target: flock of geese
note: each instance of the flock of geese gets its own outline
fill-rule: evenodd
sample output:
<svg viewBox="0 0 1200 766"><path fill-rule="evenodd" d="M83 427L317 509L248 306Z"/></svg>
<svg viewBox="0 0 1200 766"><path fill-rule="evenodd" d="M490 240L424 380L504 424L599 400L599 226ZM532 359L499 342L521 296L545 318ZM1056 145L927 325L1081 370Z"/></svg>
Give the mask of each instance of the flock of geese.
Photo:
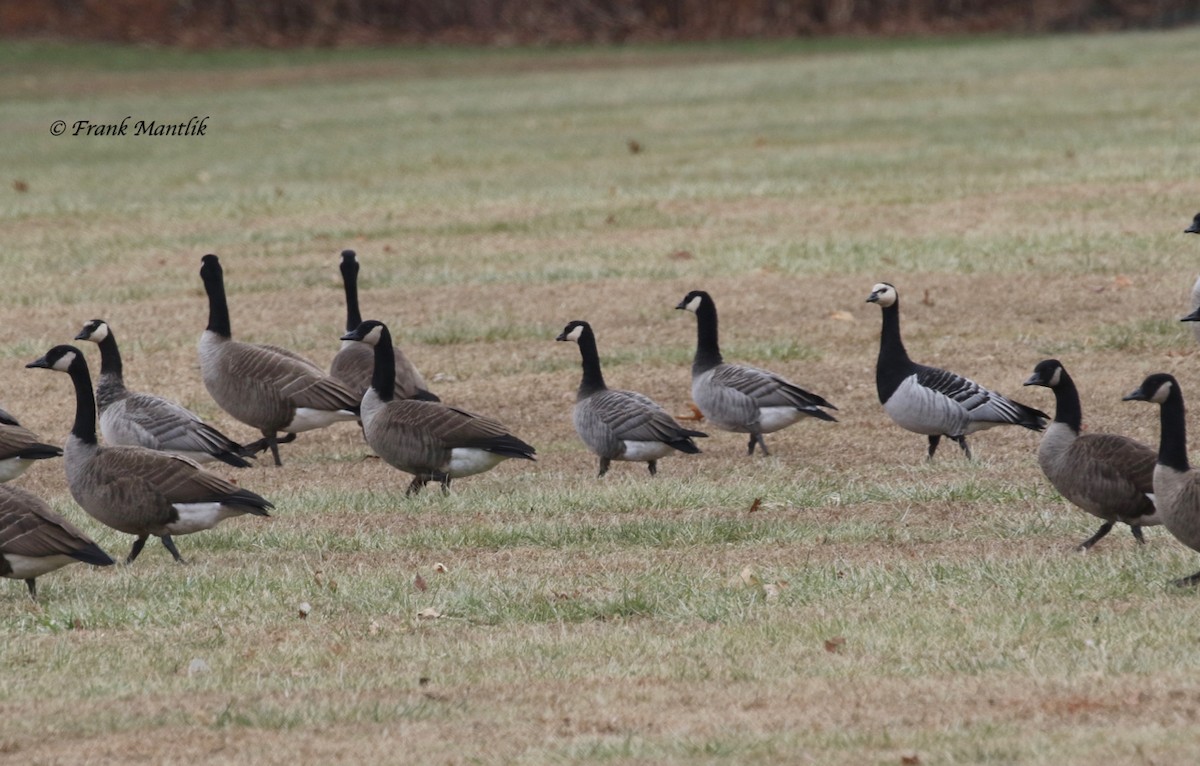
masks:
<svg viewBox="0 0 1200 766"><path fill-rule="evenodd" d="M340 264L348 313L342 345L328 372L298 354L276 346L234 340L221 265L216 255L204 255L200 272L208 300L208 322L198 345L202 381L210 396L229 415L263 434L254 444L239 444L172 400L126 389L116 335L100 318L86 323L74 339L98 345L101 369L94 389L85 355L74 345L57 345L26 366L67 373L76 398L75 419L63 449L47 444L0 409L0 482L10 482L36 461L63 456L70 495L95 520L135 538L125 563L133 563L150 537L157 537L177 561L184 562L172 538L211 528L229 517L247 514L268 516L271 502L201 467L214 460L239 469L267 450L280 467L280 448L301 433L343 421L358 420L367 444L388 464L412 476L407 495L435 481L447 492L452 480L487 471L507 459L535 460L536 450L496 420L442 402L394 342L385 323L361 318L357 293L358 264L354 251L343 251ZM1165 373L1151 375L1124 399L1158 403L1162 430L1158 450L1121 435L1081 432L1082 413L1076 385L1059 360L1040 361L1024 385L1051 388L1057 405L1054 418L950 371L916 363L908 355L901 337L898 290L890 283L878 283L866 299L881 308L882 325L876 371L877 392L885 413L901 428L927 437L931 461L942 437L952 439L970 459L969 434L996 426L1013 425L1044 432L1037 459L1047 478L1065 499L1104 522L1079 548L1090 549L1120 521L1143 543L1142 526L1161 524L1184 544L1200 552L1200 475L1188 463L1183 397L1177 380ZM748 454L769 454L764 437L806 418L835 422L834 404L770 371L725 361L719 347L717 304L706 291L691 291L675 307L696 315L697 340L692 369L692 398L703 419L717 429L748 435ZM598 476L605 476L613 461L644 462L653 477L659 460L674 453L698 454L696 440L708 434L682 426L658 404L640 393L606 387L592 326L579 320L568 323L556 340L577 343L583 368L572 419L579 438L599 460ZM37 577L77 561L102 567L115 561L88 536L30 492L0 483L0 576L24 580L34 601ZM1200 283L1197 279L1189 321L1200 323ZM1176 581L1177 586L1200 584L1200 572ZM1199 213L1185 232L1200 234Z"/></svg>

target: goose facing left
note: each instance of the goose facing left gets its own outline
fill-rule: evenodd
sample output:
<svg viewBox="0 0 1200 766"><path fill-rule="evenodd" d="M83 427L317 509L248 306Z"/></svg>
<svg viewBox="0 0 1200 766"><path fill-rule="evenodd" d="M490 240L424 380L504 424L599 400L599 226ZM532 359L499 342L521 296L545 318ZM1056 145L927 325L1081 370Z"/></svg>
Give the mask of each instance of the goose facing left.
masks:
<svg viewBox="0 0 1200 766"><path fill-rule="evenodd" d="M24 490L8 486L0 486L0 577L25 580L31 599L37 600L36 578L72 563L81 562L99 566L110 566L114 560L89 537L53 510L43 500Z"/></svg>
<svg viewBox="0 0 1200 766"><path fill-rule="evenodd" d="M535 449L514 435L498 421L434 401L396 398L394 386L395 373L392 341L386 324L369 319L342 338L366 343L374 348L375 360L371 385L362 400L362 426L368 445L389 465L414 476L406 492L410 495L418 492L430 481L439 481L444 492L448 491L451 480L490 470L506 459L535 460Z"/></svg>
<svg viewBox="0 0 1200 766"><path fill-rule="evenodd" d="M877 393L884 410L898 426L928 438L928 460L932 459L942 436L946 436L959 444L968 459L972 456L966 437L978 431L1002 425L1017 425L1036 431L1043 430L1050 418L1046 413L1015 401L950 371L915 363L909 358L901 337L898 292L890 283L877 283L866 300L882 307L882 326L876 368Z"/></svg>
<svg viewBox="0 0 1200 766"><path fill-rule="evenodd" d="M0 483L10 481L21 475L36 461L48 459L62 456L63 452L59 447L41 442L37 435L23 426L9 413L0 408Z"/></svg>
<svg viewBox="0 0 1200 766"><path fill-rule="evenodd" d="M1177 380L1167 373L1155 373L1145 378L1139 387L1124 397L1125 401L1144 401L1159 405L1160 423L1160 437L1158 454L1153 476L1155 502L1164 526L1177 540L1193 550L1200 552L1200 473L1190 466L1187 448L1186 415L1183 395ZM1200 572L1174 581L1174 585L1185 587L1200 584Z"/></svg>
<svg viewBox="0 0 1200 766"><path fill-rule="evenodd" d="M656 474L658 460L674 452L693 454L701 452L693 438L706 437L706 433L684 428L653 400L640 393L608 388L603 377L594 332L586 321L574 320L556 337L556 341L572 341L578 344L582 360L582 376L573 413L574 426L580 438L599 459L599 477L605 476L612 460L646 462L651 476Z"/></svg>
<svg viewBox="0 0 1200 766"><path fill-rule="evenodd" d="M234 418L261 431L277 465L282 465L279 455L280 431L290 435L358 418L360 402L351 391L316 365L291 351L272 345L246 343L233 340L221 264L215 254L203 255L200 274L208 296L209 320L198 346L202 381L215 402Z"/></svg>
<svg viewBox="0 0 1200 766"><path fill-rule="evenodd" d="M218 460L234 467L243 468L251 465L244 457L246 448L203 421L189 410L177 403L155 395L128 391L124 383L122 359L115 335L108 323L99 318L88 322L74 338L98 344L101 356L101 368L96 387L96 396L100 414L100 430L107 444L114 446L136 446L181 455L202 463Z"/></svg>
<svg viewBox="0 0 1200 766"><path fill-rule="evenodd" d="M1193 326L1193 334L1197 341L1200 342L1200 278L1199 276L1193 285L1190 296L1190 306L1191 312L1180 321L1184 321L1199 322ZM1197 213L1188 228L1183 232L1200 235L1200 213Z"/></svg>
<svg viewBox="0 0 1200 766"><path fill-rule="evenodd" d="M87 513L113 529L137 536L126 562L134 561L150 536L157 536L177 561L184 562L171 537L210 529L228 517L246 514L266 516L273 505L260 496L205 471L191 459L134 446L101 446L97 440L95 399L86 361L81 351L72 346L59 345L26 366L67 373L73 383L76 401L75 418L64 448L67 481L72 496Z"/></svg>
<svg viewBox="0 0 1200 766"><path fill-rule="evenodd" d="M1024 385L1048 387L1054 393L1056 404L1054 420L1045 431L1038 449L1038 462L1047 478L1065 499L1104 522L1097 532L1079 545L1077 549L1086 551L1110 532L1116 522L1126 523L1139 543L1144 542L1141 527L1160 524L1154 501L1153 475L1157 454L1151 447L1122 435L1082 431L1082 412L1079 395L1073 379L1057 359L1048 359L1038 363Z"/></svg>
<svg viewBox="0 0 1200 766"><path fill-rule="evenodd" d="M697 342L692 369L692 396L696 405L707 420L720 429L732 432L749 434L748 454L752 455L757 443L764 456L769 455L763 436L790 426L807 416L833 422L837 419L823 410L837 408L822 397L803 389L774 373L750 366L725 363L719 348L717 308L711 296L706 291L690 291L675 308L695 313L697 321Z"/></svg>

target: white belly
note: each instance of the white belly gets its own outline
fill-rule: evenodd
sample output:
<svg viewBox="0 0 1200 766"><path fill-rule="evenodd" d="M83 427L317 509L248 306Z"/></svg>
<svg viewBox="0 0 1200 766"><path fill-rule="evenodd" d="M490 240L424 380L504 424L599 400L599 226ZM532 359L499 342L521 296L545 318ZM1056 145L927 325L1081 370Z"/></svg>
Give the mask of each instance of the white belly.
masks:
<svg viewBox="0 0 1200 766"><path fill-rule="evenodd" d="M623 453L618 459L623 461L644 462L655 461L664 457L675 451L667 444L655 441L627 441L623 442L625 448Z"/></svg>
<svg viewBox="0 0 1200 766"><path fill-rule="evenodd" d="M288 433L297 433L326 427L338 422L356 419L356 415L348 410L329 411L306 408L298 408L291 422L286 425L282 430Z"/></svg>
<svg viewBox="0 0 1200 766"><path fill-rule="evenodd" d="M772 433L794 424L804 416L802 412L794 407L788 406L766 407L760 408L760 428L762 433Z"/></svg>
<svg viewBox="0 0 1200 766"><path fill-rule="evenodd" d="M207 503L176 503L172 505L179 514L179 520L165 526L166 533L173 535L184 535L212 528L223 520L241 512L232 510L220 503L211 502Z"/></svg>
<svg viewBox="0 0 1200 766"><path fill-rule="evenodd" d="M15 554L5 554L4 557L14 571L5 577L16 579L28 579L37 577L60 568L68 564L78 562L73 557L63 554L40 557L32 557Z"/></svg>
<svg viewBox="0 0 1200 766"><path fill-rule="evenodd" d="M451 457L447 466L443 469L446 474L452 478L458 478L484 472L494 467L504 460L504 457L495 453L476 448L456 448L451 451Z"/></svg>

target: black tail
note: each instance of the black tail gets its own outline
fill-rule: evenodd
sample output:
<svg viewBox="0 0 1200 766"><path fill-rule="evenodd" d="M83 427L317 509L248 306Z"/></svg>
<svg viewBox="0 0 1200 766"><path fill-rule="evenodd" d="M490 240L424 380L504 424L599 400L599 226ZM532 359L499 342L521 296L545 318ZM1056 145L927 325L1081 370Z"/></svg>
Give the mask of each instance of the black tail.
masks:
<svg viewBox="0 0 1200 766"><path fill-rule="evenodd" d="M102 549L96 544L92 542L82 548L72 551L69 555L79 561L97 566L107 566L114 565L114 560Z"/></svg>

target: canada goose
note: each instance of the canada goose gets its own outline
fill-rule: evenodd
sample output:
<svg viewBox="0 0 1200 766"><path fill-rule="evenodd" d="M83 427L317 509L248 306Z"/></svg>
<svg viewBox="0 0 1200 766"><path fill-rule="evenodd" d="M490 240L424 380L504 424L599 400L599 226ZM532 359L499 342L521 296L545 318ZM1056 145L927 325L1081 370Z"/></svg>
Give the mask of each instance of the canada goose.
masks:
<svg viewBox="0 0 1200 766"><path fill-rule="evenodd" d="M1156 373L1147 377L1138 388L1124 397L1126 401L1144 401L1160 404L1160 441L1157 460L1153 475L1155 502L1163 524L1174 537L1193 550L1200 551L1200 474L1190 468L1187 450L1185 406L1181 390L1175 377L1164 373ZM1200 571L1192 575L1173 581L1176 586L1191 586L1200 583Z"/></svg>
<svg viewBox="0 0 1200 766"><path fill-rule="evenodd" d="M508 458L535 459L535 449L513 435L502 425L494 420L437 402L395 398L394 385L395 375L391 336L385 324L370 319L342 338L366 343L374 347L375 363L371 385L362 401L362 425L367 442L382 459L394 467L415 476L405 494L416 494L428 481L438 481L446 492L452 479L485 472Z"/></svg>
<svg viewBox="0 0 1200 766"><path fill-rule="evenodd" d="M969 460L972 456L966 435L1000 425L1018 425L1041 432L1049 418L1045 413L1009 399L970 380L948 371L915 363L909 357L901 340L898 291L890 283L877 283L866 300L882 307L882 332L876 370L877 393L886 412L896 424L910 431L928 436L928 459L931 461L943 434L958 443Z"/></svg>
<svg viewBox="0 0 1200 766"><path fill-rule="evenodd" d="M84 510L105 525L137 537L126 560L130 564L141 551L149 536L158 536L177 562L184 562L170 536L188 534L208 529L229 517L248 513L267 517L273 505L260 496L203 470L191 459L134 446L100 446L97 440L95 399L86 361L81 351L71 346L59 345L26 366L68 373L74 385L76 397L75 420L65 446L66 475L72 496Z"/></svg>
<svg viewBox="0 0 1200 766"><path fill-rule="evenodd" d="M692 370L692 397L703 416L720 429L737 433L750 433L748 454L752 455L757 443L764 456L769 455L763 436L790 426L805 416L835 422L835 418L820 408L837 410L835 406L819 396L800 388L774 373L748 366L725 363L719 350L717 309L710 295L703 291L690 291L675 308L692 312L697 316L697 343Z"/></svg>
<svg viewBox="0 0 1200 766"><path fill-rule="evenodd" d="M96 397L100 414L100 430L107 444L114 446L136 446L181 455L201 463L218 460L234 467L244 468L252 465L242 457L246 448L204 422L196 415L178 403L151 394L130 392L124 385L122 360L115 336L107 322L94 318L84 326L74 339L94 342L100 347L101 368L96 388Z"/></svg>
<svg viewBox="0 0 1200 766"><path fill-rule="evenodd" d="M115 562L95 542L33 494L15 487L0 486L0 576L25 580L31 599L37 601L36 578L42 575L78 561L98 566L110 566Z"/></svg>
<svg viewBox="0 0 1200 766"><path fill-rule="evenodd" d="M290 435L358 418L359 402L351 391L311 362L293 352L276 346L233 341L221 267L216 255L209 254L202 257L201 275L209 301L209 321L198 343L202 379L209 393L219 406L236 419L261 431L277 465L281 465L278 447L280 430Z"/></svg>
<svg viewBox="0 0 1200 766"><path fill-rule="evenodd" d="M1157 453L1148 446L1124 436L1098 433L1081 434L1082 416L1079 396L1073 380L1059 361L1050 359L1038 363L1024 384L1048 387L1053 391L1056 402L1055 418L1045 432L1038 450L1038 461L1045 475L1064 498L1104 522L1096 533L1077 547L1086 551L1111 531L1116 521L1127 523L1138 542L1144 542L1141 527L1159 524L1154 502L1153 476Z"/></svg>
<svg viewBox="0 0 1200 766"><path fill-rule="evenodd" d="M1190 305L1191 313L1180 320L1185 321L1200 322L1200 280L1199 276L1192 287ZM1197 213L1194 217L1192 222L1188 228L1184 230L1184 233L1200 234L1200 213ZM1196 340L1200 343L1200 323L1192 327Z"/></svg>
<svg viewBox="0 0 1200 766"><path fill-rule="evenodd" d="M582 376L573 413L574 426L581 439L599 458L599 477L605 476L612 460L647 462L650 475L655 476L657 469L657 460L675 451L692 454L700 452L692 437L707 437L705 433L683 428L662 407L641 393L607 388L602 373L594 332L587 322L577 320L569 322L555 340L577 342L582 356Z"/></svg>
<svg viewBox="0 0 1200 766"><path fill-rule="evenodd" d="M370 384L374 363L374 350L366 344L358 341L343 340L341 348L332 361L329 373L341 382L361 400ZM399 348L395 347L396 370L395 391L400 398L418 398L433 401L441 401L437 396L429 392L424 378ZM343 250L340 268L343 279L347 312L346 333L352 333L362 322L358 303L357 282L359 267L354 250Z"/></svg>
<svg viewBox="0 0 1200 766"><path fill-rule="evenodd" d="M61 448L40 442L38 436L31 431L21 426L17 420L7 412L0 408L0 483L10 481L21 475L35 461L62 456L63 452Z"/></svg>

